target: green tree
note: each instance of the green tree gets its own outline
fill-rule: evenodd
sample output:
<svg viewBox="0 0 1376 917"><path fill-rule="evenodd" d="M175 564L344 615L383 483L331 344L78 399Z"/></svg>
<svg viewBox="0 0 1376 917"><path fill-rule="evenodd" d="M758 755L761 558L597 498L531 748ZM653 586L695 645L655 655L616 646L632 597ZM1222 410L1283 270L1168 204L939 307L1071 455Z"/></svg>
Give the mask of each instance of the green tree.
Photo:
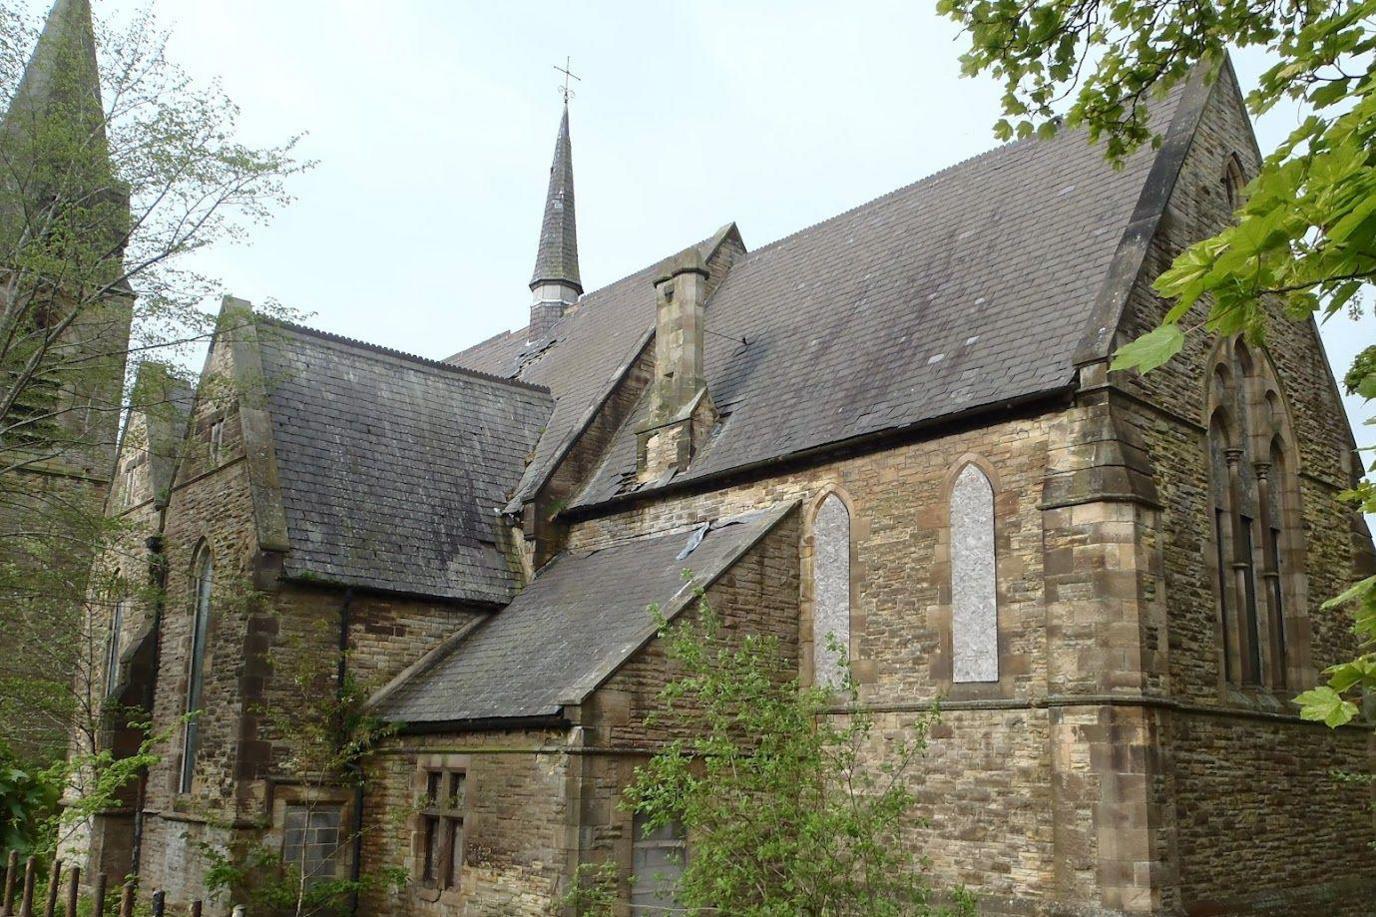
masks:
<svg viewBox="0 0 1376 917"><path fill-rule="evenodd" d="M1243 334L1253 344L1266 341L1268 314L1299 322L1346 312L1354 318L1368 314L1376 271L1376 94L1372 68L1376 42L1375 0L1262 0L1144 0L1104 4L1094 0L938 0L938 10L964 26L970 48L961 58L965 75L988 73L1003 82L1003 115L994 128L1001 138L1054 133L1060 126L1085 127L1115 164L1143 143L1158 143L1147 121L1147 103L1187 77L1197 62L1219 62L1228 46L1262 48L1273 62L1246 101L1258 116L1285 99L1299 106L1304 116L1285 141L1267 157L1246 190L1233 225L1185 250L1155 282L1156 292L1175 301L1157 328L1117 350L1112 369L1150 371L1178 354L1188 333ZM1327 670L1327 683L1299 696L1303 716L1337 726L1357 716L1359 696L1376 688L1376 579L1361 580L1325 608L1354 607L1360 654ZM1349 393L1376 398L1376 346L1362 351L1344 380ZM1368 513L1376 511L1376 485L1368 478L1346 497Z"/></svg>
<svg viewBox="0 0 1376 917"><path fill-rule="evenodd" d="M925 861L903 830L919 822L913 812L915 798L908 786L936 712L906 723L903 736L876 735L874 716L860 704L848 671L839 692L799 685L794 664L776 637L742 634L726 626L702 596L692 616L668 626L661 617L660 638L678 675L661 691L661 709L650 721L686 738L674 740L637 771L624 804L646 816L647 831L675 822L686 830L690 852L675 894L688 911L742 915L924 915L973 913L973 903L960 889L952 893L950 907L939 904L925 873ZM578 877L577 901L606 904L606 873L591 867ZM849 700L849 714L829 712L841 700ZM879 745L884 749L878 761L871 757Z"/></svg>
<svg viewBox="0 0 1376 917"><path fill-rule="evenodd" d="M159 405L125 384L138 362L152 356L171 362L208 337L215 321L200 305L220 285L193 267L187 257L213 244L238 240L287 201L286 181L309 164L294 159L295 137L271 148L246 145L235 138L238 109L217 85L198 85L165 54L167 35L146 11L120 24L92 22L86 0L60 0L40 30L19 2L0 2L0 95L9 101L0 128L0 629L13 651L0 660L0 732L28 760L49 761L65 751L65 727L90 692L84 662L101 654L84 639L83 619L100 609L89 578L93 557L120 543L124 527L103 513L104 479L110 475L120 418L132 407L158 411Z"/></svg>
<svg viewBox="0 0 1376 917"><path fill-rule="evenodd" d="M43 828L45 820L56 812L59 786L26 768L4 745L0 743L0 851L18 850L25 854L40 850L46 833Z"/></svg>

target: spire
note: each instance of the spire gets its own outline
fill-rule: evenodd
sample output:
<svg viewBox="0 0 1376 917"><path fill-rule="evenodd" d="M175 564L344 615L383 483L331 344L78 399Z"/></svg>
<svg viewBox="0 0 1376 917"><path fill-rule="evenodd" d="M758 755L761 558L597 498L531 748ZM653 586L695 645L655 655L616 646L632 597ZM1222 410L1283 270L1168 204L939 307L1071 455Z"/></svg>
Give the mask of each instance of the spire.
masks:
<svg viewBox="0 0 1376 917"><path fill-rule="evenodd" d="M119 239L127 229L127 191L114 181L106 134L90 0L55 0L9 106L0 123L0 162L4 163L0 206L6 214L4 231L19 232L23 227L52 222L50 207L63 208L67 202L79 202L75 215L63 218L77 220L82 236L91 252L101 248L104 238ZM110 205L92 209L96 201Z"/></svg>
<svg viewBox="0 0 1376 917"><path fill-rule="evenodd" d="M103 113L90 0L55 0L3 121L5 135L14 134L21 126L21 121L59 115L77 122L104 144Z"/></svg>
<svg viewBox="0 0 1376 917"><path fill-rule="evenodd" d="M555 148L535 267L530 285L532 289L548 284L569 286L578 294L582 293L578 262L572 163L568 108L565 104Z"/></svg>

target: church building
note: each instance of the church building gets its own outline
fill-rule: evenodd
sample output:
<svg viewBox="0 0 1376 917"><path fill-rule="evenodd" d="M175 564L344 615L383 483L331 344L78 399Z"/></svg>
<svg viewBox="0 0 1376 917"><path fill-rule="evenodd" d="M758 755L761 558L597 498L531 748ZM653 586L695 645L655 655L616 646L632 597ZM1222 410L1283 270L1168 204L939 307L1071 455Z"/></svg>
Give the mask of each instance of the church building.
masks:
<svg viewBox="0 0 1376 917"><path fill-rule="evenodd" d="M205 896L215 852L265 849L313 877L405 873L401 887L370 887L355 905L361 915L552 914L582 863L614 863L624 914L657 914L673 900L659 881L694 838L671 825L648 836L617 801L638 765L670 736L645 720L671 672L648 607L691 616L699 588L733 630L776 635L806 685L838 678L826 636L839 641L880 735L904 735L939 702L941 719L909 780L918 803L899 840L926 855L936 887L968 886L983 913L1014 915L1368 915L1376 898L1376 825L1369 793L1339 782L1334 771L1372 771L1376 749L1370 724L1333 729L1300 720L1292 698L1356 648L1346 617L1318 607L1373 564L1366 523L1336 499L1362 469L1317 327L1274 315L1267 346L1194 335L1178 358L1148 376L1109 372L1110 355L1165 314L1150 284L1184 247L1223 228L1261 159L1232 66L1224 60L1150 106L1162 145L1137 151L1116 171L1080 131L1005 144L779 240L752 247L747 226L684 227L683 247L612 282L580 274L569 110L559 123L532 275L528 325L432 360L278 320L228 296L196 391L182 391L151 363L139 373L176 410L127 418L108 509L135 525L127 550L102 559L139 587L91 625L108 635L107 698L115 710L104 741L120 755L138 747L133 721L150 716L160 761L70 847L89 873L136 874L176 906ZM302 766L312 698L355 691L394 732L363 762L361 786L308 779Z"/></svg>

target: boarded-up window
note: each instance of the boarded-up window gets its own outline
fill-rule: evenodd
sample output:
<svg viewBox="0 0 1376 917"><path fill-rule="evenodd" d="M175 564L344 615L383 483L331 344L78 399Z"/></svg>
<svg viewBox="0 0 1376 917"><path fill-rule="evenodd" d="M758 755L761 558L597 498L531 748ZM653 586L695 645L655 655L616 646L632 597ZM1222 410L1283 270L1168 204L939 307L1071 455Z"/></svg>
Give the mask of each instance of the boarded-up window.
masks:
<svg viewBox="0 0 1376 917"><path fill-rule="evenodd" d="M966 465L961 471L952 490L950 510L951 588L952 614L953 678L954 682L993 682L999 678L996 561L993 488L985 475L976 465Z"/></svg>
<svg viewBox="0 0 1376 917"><path fill-rule="evenodd" d="M284 820L282 862L299 870L307 885L336 878L336 862L340 839L341 812L338 807L321 805L293 804L286 807Z"/></svg>
<svg viewBox="0 0 1376 917"><path fill-rule="evenodd" d="M844 502L833 493L823 501L816 514L813 526L813 655L815 683L822 685L839 685L842 679L841 658L849 656L851 599L850 592L850 517Z"/></svg>
<svg viewBox="0 0 1376 917"><path fill-rule="evenodd" d="M646 915L685 912L678 904L675 893L686 859L686 839L681 824L672 821L648 831L645 817L637 812L633 821L633 870L631 894L631 913L637 915Z"/></svg>

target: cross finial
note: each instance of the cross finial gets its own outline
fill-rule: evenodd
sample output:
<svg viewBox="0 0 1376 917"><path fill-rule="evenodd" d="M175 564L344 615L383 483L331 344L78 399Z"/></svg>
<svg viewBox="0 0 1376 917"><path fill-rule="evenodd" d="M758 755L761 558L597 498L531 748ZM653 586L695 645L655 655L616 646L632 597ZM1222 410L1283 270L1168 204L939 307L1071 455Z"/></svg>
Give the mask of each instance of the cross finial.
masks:
<svg viewBox="0 0 1376 917"><path fill-rule="evenodd" d="M581 77L578 76L571 71L571 57L566 57L566 62L564 66L553 65L556 70L564 75L563 85L558 89L562 94L564 101L566 105L575 94L570 86L569 79L581 81Z"/></svg>

